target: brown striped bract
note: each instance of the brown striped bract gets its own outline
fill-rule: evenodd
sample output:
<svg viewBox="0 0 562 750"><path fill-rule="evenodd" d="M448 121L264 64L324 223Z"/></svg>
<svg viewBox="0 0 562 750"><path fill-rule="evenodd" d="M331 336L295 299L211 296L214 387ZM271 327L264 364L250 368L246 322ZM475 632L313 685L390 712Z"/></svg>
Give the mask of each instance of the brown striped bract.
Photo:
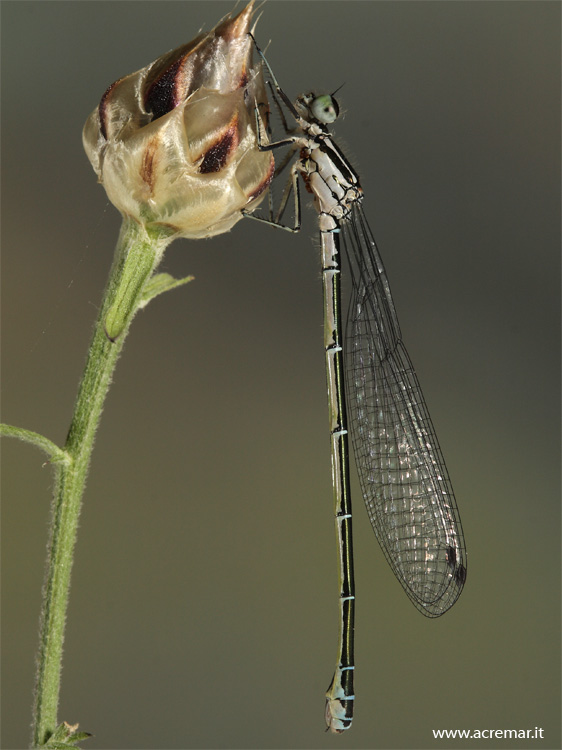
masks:
<svg viewBox="0 0 562 750"><path fill-rule="evenodd" d="M225 17L213 30L166 54L137 72L119 79L109 87L84 127L83 141L86 152L109 198L122 213L146 225L164 225L184 238L204 238L227 231L242 217L242 210L251 211L260 203L273 176L274 162L271 153L258 150L256 130L256 103L263 119L268 116L268 106L261 66L252 64L253 41L249 35L253 6L253 0L238 15Z"/></svg>

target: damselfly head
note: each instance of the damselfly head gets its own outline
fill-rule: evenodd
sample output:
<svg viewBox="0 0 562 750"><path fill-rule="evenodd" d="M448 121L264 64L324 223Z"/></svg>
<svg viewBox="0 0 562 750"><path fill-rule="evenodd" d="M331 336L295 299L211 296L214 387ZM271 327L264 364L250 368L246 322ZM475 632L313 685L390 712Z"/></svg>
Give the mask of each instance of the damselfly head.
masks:
<svg viewBox="0 0 562 750"><path fill-rule="evenodd" d="M318 96L313 93L309 93L301 96L296 100L297 109L305 109L308 116L320 123L324 125L333 123L339 115L339 105L333 96L328 94Z"/></svg>

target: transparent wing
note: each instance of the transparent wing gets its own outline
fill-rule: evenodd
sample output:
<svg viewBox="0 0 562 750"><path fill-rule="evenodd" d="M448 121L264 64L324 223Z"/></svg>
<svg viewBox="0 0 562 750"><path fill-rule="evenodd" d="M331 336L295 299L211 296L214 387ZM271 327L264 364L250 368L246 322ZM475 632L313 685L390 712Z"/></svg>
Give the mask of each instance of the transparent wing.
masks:
<svg viewBox="0 0 562 750"><path fill-rule="evenodd" d="M349 312L346 343L346 379L352 437L356 462L367 510L378 541L391 567L415 606L426 616L438 617L452 606L461 592L466 576L466 552L460 518L447 470L416 374L403 343L385 271L376 245L360 204L356 203L342 226L341 239L348 256L353 278L353 293Z"/></svg>

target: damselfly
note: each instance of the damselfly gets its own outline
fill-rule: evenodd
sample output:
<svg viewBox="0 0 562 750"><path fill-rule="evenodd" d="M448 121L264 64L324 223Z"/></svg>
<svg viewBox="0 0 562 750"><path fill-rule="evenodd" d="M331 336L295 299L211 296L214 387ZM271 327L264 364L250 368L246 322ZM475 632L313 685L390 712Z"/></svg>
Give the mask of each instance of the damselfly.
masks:
<svg viewBox="0 0 562 750"><path fill-rule="evenodd" d="M332 472L339 559L340 629L337 667L326 695L326 720L329 730L339 734L351 726L354 702L354 588L347 415L348 408L357 469L369 517L386 559L414 605L427 617L439 617L456 602L466 579L466 552L460 519L449 476L417 377L404 346L384 266L362 208L363 192L357 175L326 127L338 117L338 105L332 95L301 94L293 104L281 88L264 56L258 48L270 78L268 82L288 135L273 143L266 137L256 112L261 149L290 148L281 170L295 156L289 180L273 223L279 225L292 190L295 202L295 225L291 231L300 229L299 173L313 196L320 228L324 298L324 331L331 441ZM342 344L340 261L342 248L348 259L352 278L352 297L348 315L345 355ZM283 105L294 119L297 126L290 131L283 113Z"/></svg>

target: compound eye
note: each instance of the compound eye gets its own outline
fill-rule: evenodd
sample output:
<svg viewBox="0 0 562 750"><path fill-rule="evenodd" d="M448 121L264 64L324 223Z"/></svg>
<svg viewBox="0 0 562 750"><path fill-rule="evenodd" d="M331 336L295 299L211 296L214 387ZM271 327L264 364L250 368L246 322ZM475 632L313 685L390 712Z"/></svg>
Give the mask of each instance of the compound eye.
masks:
<svg viewBox="0 0 562 750"><path fill-rule="evenodd" d="M339 114L339 107L335 99L329 95L321 95L313 99L310 105L310 111L316 120L323 124L329 124L335 121Z"/></svg>

